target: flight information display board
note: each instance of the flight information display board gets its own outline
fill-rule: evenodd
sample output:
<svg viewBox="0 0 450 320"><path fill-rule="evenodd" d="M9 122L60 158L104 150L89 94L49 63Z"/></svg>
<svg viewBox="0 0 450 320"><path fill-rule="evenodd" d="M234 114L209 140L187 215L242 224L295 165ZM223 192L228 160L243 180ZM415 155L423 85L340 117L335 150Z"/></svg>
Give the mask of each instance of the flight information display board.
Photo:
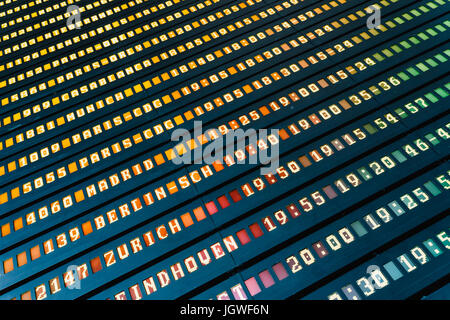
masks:
<svg viewBox="0 0 450 320"><path fill-rule="evenodd" d="M106 300L186 299L209 300L280 300L448 299L450 259L450 167L448 162L450 130L449 104L450 84L450 0L279 0L0 0L0 300L33 300L89 299Z"/></svg>

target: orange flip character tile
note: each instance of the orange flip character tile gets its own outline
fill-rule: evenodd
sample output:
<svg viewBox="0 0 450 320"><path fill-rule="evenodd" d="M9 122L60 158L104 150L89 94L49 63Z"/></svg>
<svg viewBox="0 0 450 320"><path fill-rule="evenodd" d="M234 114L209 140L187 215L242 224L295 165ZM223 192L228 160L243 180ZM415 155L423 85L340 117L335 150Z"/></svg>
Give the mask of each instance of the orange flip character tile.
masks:
<svg viewBox="0 0 450 320"><path fill-rule="evenodd" d="M1 231L2 237L6 237L5 236L10 234L11 230L10 228L10 224L8 223L3 225L2 224Z"/></svg>
<svg viewBox="0 0 450 320"><path fill-rule="evenodd" d="M22 294L21 295L21 300L32 300L31 293L31 291L28 291Z"/></svg>
<svg viewBox="0 0 450 320"><path fill-rule="evenodd" d="M22 217L15 219L14 222L14 230L16 231L21 229L22 227L23 229L23 222Z"/></svg>
<svg viewBox="0 0 450 320"><path fill-rule="evenodd" d="M4 274L6 274L14 270L14 267L13 258L8 258L10 259L5 260L3 263Z"/></svg>
<svg viewBox="0 0 450 320"><path fill-rule="evenodd" d="M186 213L182 215L181 214L181 219L183 223L183 224L186 228L194 224L194 223L191 216L189 212L187 213Z"/></svg>
<svg viewBox="0 0 450 320"><path fill-rule="evenodd" d="M39 245L35 245L37 246L31 248L30 251L31 260L35 260L39 258L41 256L40 252L40 248Z"/></svg>
<svg viewBox="0 0 450 320"><path fill-rule="evenodd" d="M200 221L206 218L206 216L202 207L198 207L193 210L195 216L198 222L199 221Z"/></svg>
<svg viewBox="0 0 450 320"><path fill-rule="evenodd" d="M279 130L279 135L282 140L285 140L289 138L290 137L288 133L284 130L286 129L283 129Z"/></svg>
<svg viewBox="0 0 450 320"><path fill-rule="evenodd" d="M154 156L155 161L157 165L160 165L164 163L165 161L162 154L157 154L159 155Z"/></svg>
<svg viewBox="0 0 450 320"><path fill-rule="evenodd" d="M83 235L87 235L93 232L92 226L90 221L88 221L82 224Z"/></svg>
<svg viewBox="0 0 450 320"><path fill-rule="evenodd" d="M100 257L95 257L97 258L91 259L90 263L91 267L93 273L95 273L101 270L102 270L102 266L101 262Z"/></svg>
<svg viewBox="0 0 450 320"><path fill-rule="evenodd" d="M20 267L26 264L27 264L27 259L26 252L23 252L17 255L17 263L18 267Z"/></svg>

